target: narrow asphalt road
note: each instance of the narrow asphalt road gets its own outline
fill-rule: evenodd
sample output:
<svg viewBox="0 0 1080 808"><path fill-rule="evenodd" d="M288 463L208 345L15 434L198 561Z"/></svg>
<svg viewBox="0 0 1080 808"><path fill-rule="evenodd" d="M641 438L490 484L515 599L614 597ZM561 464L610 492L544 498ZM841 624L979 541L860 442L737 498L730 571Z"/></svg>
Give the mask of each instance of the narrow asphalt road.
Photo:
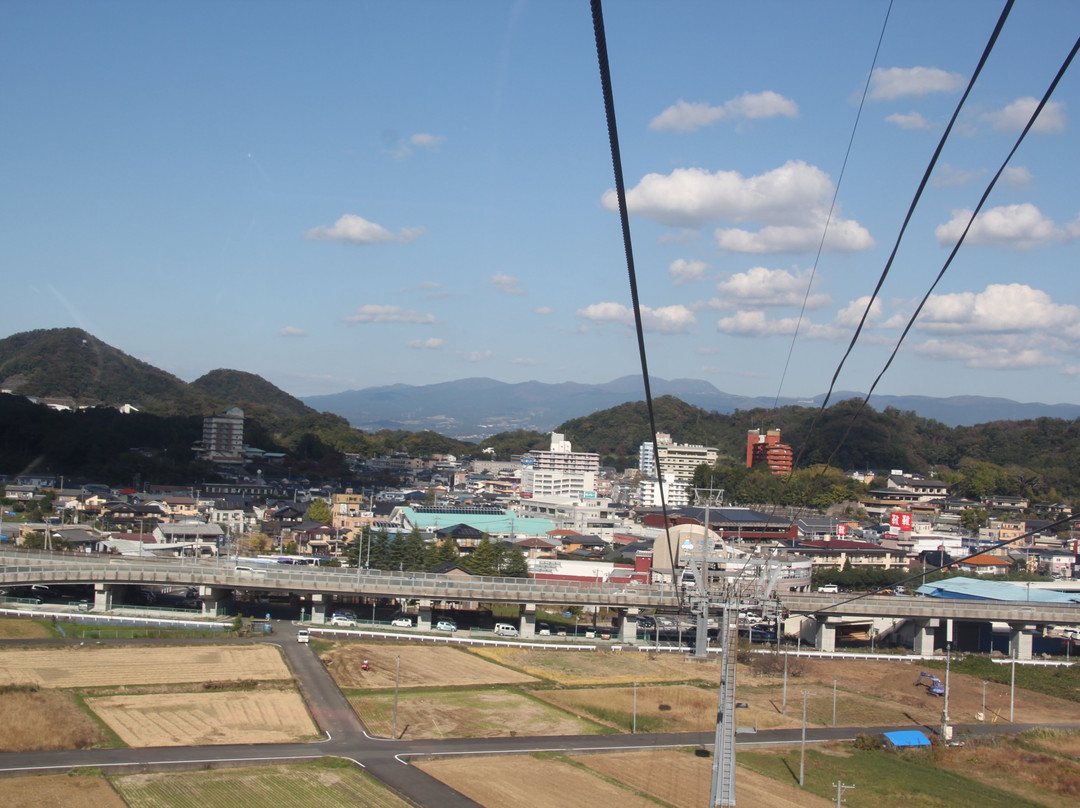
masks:
<svg viewBox="0 0 1080 808"><path fill-rule="evenodd" d="M409 758L565 751L623 750L688 746L711 747L714 733L687 733L486 738L434 740L395 740L371 736L309 644L298 643L294 625L280 622L272 639L246 640L219 639L206 642L271 642L279 646L296 678L301 693L324 739L310 743L263 744L187 747L129 748L44 752L0 753L0 774L59 772L82 767L97 767L109 773L135 772L245 763L285 763L309 760L329 755L352 760L382 782L424 808L479 808L479 804L408 763ZM808 742L853 739L857 733L877 734L882 732L918 728L933 732L933 727L910 726L807 728ZM742 734L737 737L737 746L799 743L800 729L788 729ZM979 736L1020 732L1043 725L1019 724L977 725L956 725L955 734ZM167 641L116 641L106 644L160 644ZM26 640L0 641L0 646L28 645ZM1064 729L1080 729L1079 723L1054 725ZM176 642L192 645L188 639ZM51 641L32 644L58 644Z"/></svg>

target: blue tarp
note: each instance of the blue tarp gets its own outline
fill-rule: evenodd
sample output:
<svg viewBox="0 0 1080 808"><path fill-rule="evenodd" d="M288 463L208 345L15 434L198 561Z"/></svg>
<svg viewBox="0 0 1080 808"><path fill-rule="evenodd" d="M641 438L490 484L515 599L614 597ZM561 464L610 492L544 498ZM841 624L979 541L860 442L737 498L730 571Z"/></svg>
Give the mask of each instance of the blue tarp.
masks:
<svg viewBox="0 0 1080 808"><path fill-rule="evenodd" d="M896 731L884 733L884 736L892 746L899 748L926 746L931 746L931 742L923 732L910 730L911 731Z"/></svg>

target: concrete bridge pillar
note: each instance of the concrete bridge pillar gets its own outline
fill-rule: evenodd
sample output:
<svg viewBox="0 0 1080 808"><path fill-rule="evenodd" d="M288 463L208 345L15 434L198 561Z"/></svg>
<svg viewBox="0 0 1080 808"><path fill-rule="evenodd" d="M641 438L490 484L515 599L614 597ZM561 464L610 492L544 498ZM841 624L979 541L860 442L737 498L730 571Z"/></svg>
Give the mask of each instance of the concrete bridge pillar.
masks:
<svg viewBox="0 0 1080 808"><path fill-rule="evenodd" d="M97 583L94 589L94 611L109 611L112 609L113 589L112 585Z"/></svg>
<svg viewBox="0 0 1080 808"><path fill-rule="evenodd" d="M312 593L312 604L311 623L324 626L327 622L327 597L319 593Z"/></svg>
<svg viewBox="0 0 1080 808"><path fill-rule="evenodd" d="M433 608L432 601L428 600L420 600L418 603L417 628L422 631L430 631L432 628L432 622Z"/></svg>
<svg viewBox="0 0 1080 808"><path fill-rule="evenodd" d="M815 648L820 651L831 652L835 651L835 625L830 623L826 620L818 620L817 624L815 638Z"/></svg>
<svg viewBox="0 0 1080 808"><path fill-rule="evenodd" d="M637 620L639 612L638 608L631 607L624 609L619 609L617 613L617 635L620 642L634 642L637 638Z"/></svg>
<svg viewBox="0 0 1080 808"><path fill-rule="evenodd" d="M1033 655L1033 637L1035 630L1032 626L1025 624L1016 624L1010 623L1010 636L1009 653L1010 657L1019 660L1031 660Z"/></svg>
<svg viewBox="0 0 1080 808"><path fill-rule="evenodd" d="M230 599L231 590L204 586L200 586L198 590L200 598L202 602L202 614L205 616L218 617L224 614L224 603Z"/></svg>
<svg viewBox="0 0 1080 808"><path fill-rule="evenodd" d="M533 639L536 635L536 604L524 604L520 618L519 633L520 637L524 639Z"/></svg>
<svg viewBox="0 0 1080 808"><path fill-rule="evenodd" d="M939 623L939 619L920 619L912 621L914 625L913 646L913 653L921 655L932 655L934 651L935 631Z"/></svg>

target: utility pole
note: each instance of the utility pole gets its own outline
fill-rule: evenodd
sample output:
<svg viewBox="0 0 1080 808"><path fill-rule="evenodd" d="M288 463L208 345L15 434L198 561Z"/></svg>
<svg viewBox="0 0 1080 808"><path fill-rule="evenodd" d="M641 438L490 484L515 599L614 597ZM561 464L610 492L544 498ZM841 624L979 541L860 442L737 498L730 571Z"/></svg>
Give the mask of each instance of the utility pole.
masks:
<svg viewBox="0 0 1080 808"><path fill-rule="evenodd" d="M799 774L799 786L803 788L804 784L805 757L806 745L806 726L807 704L807 698L809 691L803 689L802 723L801 732L800 763Z"/></svg>
<svg viewBox="0 0 1080 808"><path fill-rule="evenodd" d="M396 656L396 661L395 683L394 698L393 721L392 739L393 737L396 741L397 735L396 729L397 727L398 695L400 675L400 656Z"/></svg>
<svg viewBox="0 0 1080 808"><path fill-rule="evenodd" d="M851 790L855 789L855 785L846 785L841 782L833 783L837 790L836 803L837 808L840 808L846 802L843 798L842 795L845 790Z"/></svg>
<svg viewBox="0 0 1080 808"><path fill-rule="evenodd" d="M946 643L946 671L942 719L941 736L942 740L947 743L951 740L952 732L949 723L948 705L949 697L951 649L951 643Z"/></svg>

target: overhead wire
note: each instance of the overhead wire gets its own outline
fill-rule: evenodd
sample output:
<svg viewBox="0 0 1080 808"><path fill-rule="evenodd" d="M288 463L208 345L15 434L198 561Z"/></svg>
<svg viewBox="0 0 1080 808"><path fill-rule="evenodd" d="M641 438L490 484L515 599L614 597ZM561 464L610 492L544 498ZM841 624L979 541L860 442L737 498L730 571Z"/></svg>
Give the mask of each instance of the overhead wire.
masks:
<svg viewBox="0 0 1080 808"><path fill-rule="evenodd" d="M657 430L654 404L651 389L637 281L629 223L624 180L618 134L601 0L591 0L591 9L613 168L626 263L636 331L638 349L653 446L653 454L665 533L669 556L672 562L673 577L677 566L679 548L673 547L657 442Z"/></svg>
<svg viewBox="0 0 1080 808"><path fill-rule="evenodd" d="M849 421L847 429L826 463L831 463L840 449L882 378L893 362L902 344L931 295L952 263L986 201L1011 160L1040 115L1080 48L1080 38L1078 38L1048 87L1013 146L987 185L977 204L971 213L965 226L942 267L911 315L887 360Z"/></svg>
<svg viewBox="0 0 1080 808"><path fill-rule="evenodd" d="M1016 0L1007 0L971 77L950 119L943 132L913 196L884 268L868 300L862 315L849 343L834 372L826 394L812 422L793 464L794 469L808 447L814 431L829 402L842 369L860 337L873 306L894 262L901 242L927 184L959 115L995 45Z"/></svg>
<svg viewBox="0 0 1080 808"><path fill-rule="evenodd" d="M871 81L884 38L894 0L890 0L888 5L872 60L871 66L868 72L839 173L811 271L783 369L772 409L776 410L790 364L811 291L835 209L840 189L853 146L855 137L868 94Z"/></svg>

